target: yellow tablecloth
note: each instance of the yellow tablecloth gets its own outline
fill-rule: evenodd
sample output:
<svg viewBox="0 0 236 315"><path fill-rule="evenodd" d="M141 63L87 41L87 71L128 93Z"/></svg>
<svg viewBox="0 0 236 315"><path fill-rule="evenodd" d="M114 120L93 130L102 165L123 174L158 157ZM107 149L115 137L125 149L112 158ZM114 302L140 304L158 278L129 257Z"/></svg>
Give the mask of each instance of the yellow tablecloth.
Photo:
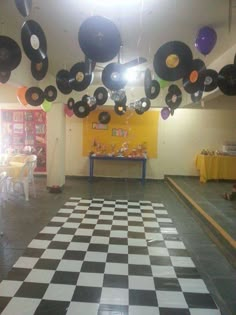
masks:
<svg viewBox="0 0 236 315"><path fill-rule="evenodd" d="M7 173L7 176L14 178L18 178L20 174L22 168L24 164L20 164L22 165L4 165L0 166L0 172L4 172L3 171Z"/></svg>
<svg viewBox="0 0 236 315"><path fill-rule="evenodd" d="M196 158L196 166L197 168L200 172L200 180L201 182L205 182L210 179L219 179L232 180L236 180L236 156L214 155L205 155L199 154Z"/></svg>

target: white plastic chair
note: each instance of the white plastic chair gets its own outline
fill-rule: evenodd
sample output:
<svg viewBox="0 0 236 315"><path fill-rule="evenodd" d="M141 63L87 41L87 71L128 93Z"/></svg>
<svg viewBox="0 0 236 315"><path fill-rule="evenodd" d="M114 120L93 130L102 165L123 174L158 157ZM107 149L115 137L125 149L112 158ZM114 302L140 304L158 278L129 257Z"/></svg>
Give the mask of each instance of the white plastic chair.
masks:
<svg viewBox="0 0 236 315"><path fill-rule="evenodd" d="M13 178L13 176L10 180L10 185L13 189L13 192L18 184L19 185L23 186L24 196L25 194L25 200L28 201L29 199L29 184L33 185L32 186L34 197L36 197L36 193L34 179L34 171L37 164L37 156L35 155L30 155L27 159L25 163L22 167L18 176L19 177Z"/></svg>

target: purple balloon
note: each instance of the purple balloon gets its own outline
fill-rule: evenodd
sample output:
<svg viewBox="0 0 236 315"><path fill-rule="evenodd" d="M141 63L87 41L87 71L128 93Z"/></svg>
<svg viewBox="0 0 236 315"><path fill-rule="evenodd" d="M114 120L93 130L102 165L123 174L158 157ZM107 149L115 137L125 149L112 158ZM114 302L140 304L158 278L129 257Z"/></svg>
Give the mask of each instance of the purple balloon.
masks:
<svg viewBox="0 0 236 315"><path fill-rule="evenodd" d="M198 51L204 55L208 55L211 52L215 45L217 40L217 35L214 29L210 27L206 26L200 29L197 35L196 41L195 42L195 46L198 50Z"/></svg>
<svg viewBox="0 0 236 315"><path fill-rule="evenodd" d="M161 111L161 116L163 119L164 120L165 120L169 117L170 113L170 111L168 107L163 107Z"/></svg>

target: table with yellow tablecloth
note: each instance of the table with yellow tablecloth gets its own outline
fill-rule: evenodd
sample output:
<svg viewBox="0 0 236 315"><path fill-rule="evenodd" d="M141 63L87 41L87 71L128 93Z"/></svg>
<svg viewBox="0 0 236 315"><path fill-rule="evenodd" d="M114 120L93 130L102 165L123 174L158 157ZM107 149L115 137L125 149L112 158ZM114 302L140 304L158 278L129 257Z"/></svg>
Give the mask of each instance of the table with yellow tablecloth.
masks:
<svg viewBox="0 0 236 315"><path fill-rule="evenodd" d="M22 169L22 167L25 165L22 163L17 164L19 165L1 165L0 168L0 172L6 172L7 176L13 178L18 178Z"/></svg>
<svg viewBox="0 0 236 315"><path fill-rule="evenodd" d="M236 180L236 156L220 155L206 155L198 154L196 158L196 167L200 172L200 180L201 182L205 182L208 180L212 179L219 180L217 179L232 180Z"/></svg>

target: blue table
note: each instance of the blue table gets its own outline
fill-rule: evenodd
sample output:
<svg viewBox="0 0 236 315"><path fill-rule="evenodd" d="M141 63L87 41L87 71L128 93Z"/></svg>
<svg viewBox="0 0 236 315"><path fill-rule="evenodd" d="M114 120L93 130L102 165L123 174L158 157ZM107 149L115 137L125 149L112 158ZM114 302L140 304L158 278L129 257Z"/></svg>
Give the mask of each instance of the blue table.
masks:
<svg viewBox="0 0 236 315"><path fill-rule="evenodd" d="M94 170L94 160L102 160L121 161L138 162L142 162L142 175L141 179L143 184L145 183L146 171L146 163L147 159L143 157L131 157L133 158L123 157L105 156L96 156L90 155L89 158L89 178L92 179Z"/></svg>

